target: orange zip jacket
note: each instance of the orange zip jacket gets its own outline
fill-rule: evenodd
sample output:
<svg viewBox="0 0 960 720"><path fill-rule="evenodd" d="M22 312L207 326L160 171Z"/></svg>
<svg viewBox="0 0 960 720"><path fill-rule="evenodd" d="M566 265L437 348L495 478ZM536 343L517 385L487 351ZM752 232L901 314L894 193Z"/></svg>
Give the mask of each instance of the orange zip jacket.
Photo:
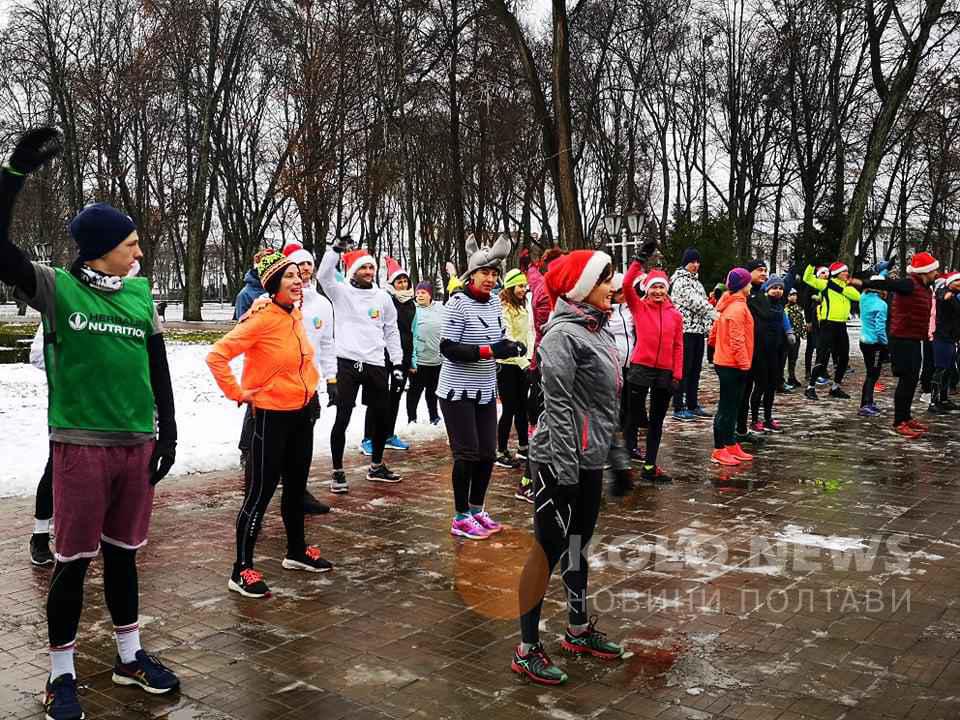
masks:
<svg viewBox="0 0 960 720"><path fill-rule="evenodd" d="M242 319L232 330L214 345L206 360L215 380L227 398L240 402L244 390L259 389L253 398L253 405L258 408L281 411L299 410L307 404L316 391L319 379L314 360L314 350L305 333L299 308L288 313L272 301L267 307ZM241 354L245 355L241 383L239 385L228 363Z"/></svg>
<svg viewBox="0 0 960 720"><path fill-rule="evenodd" d="M736 368L746 371L750 370L752 361L754 345L754 321L743 295L726 292L721 298L717 306L720 316L711 329L710 344L715 347L714 364L719 366Z"/></svg>

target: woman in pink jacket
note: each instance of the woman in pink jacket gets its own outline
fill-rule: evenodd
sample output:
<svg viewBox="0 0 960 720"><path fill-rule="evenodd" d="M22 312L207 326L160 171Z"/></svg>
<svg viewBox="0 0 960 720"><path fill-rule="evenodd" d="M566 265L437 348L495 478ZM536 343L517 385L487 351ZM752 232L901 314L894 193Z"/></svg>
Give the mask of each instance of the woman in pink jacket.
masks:
<svg viewBox="0 0 960 720"><path fill-rule="evenodd" d="M658 482L668 482L672 479L656 465L664 420L672 395L682 378L683 358L683 318L668 297L668 277L661 270L652 270L643 282L644 297L640 299L632 282L642 271L642 265L637 261L633 261L624 279L624 289L626 301L634 318L636 341L630 361L628 381L633 386L649 389L651 401L642 479Z"/></svg>

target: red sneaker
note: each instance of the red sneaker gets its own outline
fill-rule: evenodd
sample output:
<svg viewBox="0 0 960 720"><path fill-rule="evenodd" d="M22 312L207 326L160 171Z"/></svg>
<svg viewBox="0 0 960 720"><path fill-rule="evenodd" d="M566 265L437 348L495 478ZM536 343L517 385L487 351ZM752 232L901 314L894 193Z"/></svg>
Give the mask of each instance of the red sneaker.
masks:
<svg viewBox="0 0 960 720"><path fill-rule="evenodd" d="M910 428L921 433L929 432L929 426L926 425L915 419L911 419L906 422Z"/></svg>
<svg viewBox="0 0 960 720"><path fill-rule="evenodd" d="M737 460L744 461L752 460L755 456L744 451L739 443L732 445L725 448L728 453Z"/></svg>
<svg viewBox="0 0 960 720"><path fill-rule="evenodd" d="M922 433L916 431L909 426L908 422L905 421L896 426L895 431L899 434L909 439L916 439L921 437Z"/></svg>
<svg viewBox="0 0 960 720"><path fill-rule="evenodd" d="M876 382L874 388L875 392L884 392L886 389L886 385L882 383L878 382Z"/></svg>

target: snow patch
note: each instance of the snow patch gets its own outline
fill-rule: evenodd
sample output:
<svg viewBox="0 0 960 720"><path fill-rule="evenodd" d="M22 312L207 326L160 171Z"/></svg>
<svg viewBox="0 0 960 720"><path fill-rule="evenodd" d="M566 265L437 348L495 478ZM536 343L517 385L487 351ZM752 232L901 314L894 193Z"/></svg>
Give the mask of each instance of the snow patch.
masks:
<svg viewBox="0 0 960 720"><path fill-rule="evenodd" d="M813 534L805 528L795 525L788 525L774 537L778 540L789 543L838 551L864 550L868 549L863 539L859 538L836 536L826 536Z"/></svg>

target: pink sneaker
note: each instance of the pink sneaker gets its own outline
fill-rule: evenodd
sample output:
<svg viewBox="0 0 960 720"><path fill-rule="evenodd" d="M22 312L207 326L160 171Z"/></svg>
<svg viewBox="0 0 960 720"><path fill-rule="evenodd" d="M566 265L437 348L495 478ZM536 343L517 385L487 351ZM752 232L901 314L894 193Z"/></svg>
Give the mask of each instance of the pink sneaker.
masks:
<svg viewBox="0 0 960 720"><path fill-rule="evenodd" d="M750 424L750 429L761 434L764 430L764 424L759 421Z"/></svg>
<svg viewBox="0 0 960 720"><path fill-rule="evenodd" d="M469 515L462 519L453 518L450 531L452 535L477 540L489 538L490 533L472 516Z"/></svg>
<svg viewBox="0 0 960 720"><path fill-rule="evenodd" d="M502 528L501 524L493 520L486 511L482 511L472 516L490 535L500 532Z"/></svg>

